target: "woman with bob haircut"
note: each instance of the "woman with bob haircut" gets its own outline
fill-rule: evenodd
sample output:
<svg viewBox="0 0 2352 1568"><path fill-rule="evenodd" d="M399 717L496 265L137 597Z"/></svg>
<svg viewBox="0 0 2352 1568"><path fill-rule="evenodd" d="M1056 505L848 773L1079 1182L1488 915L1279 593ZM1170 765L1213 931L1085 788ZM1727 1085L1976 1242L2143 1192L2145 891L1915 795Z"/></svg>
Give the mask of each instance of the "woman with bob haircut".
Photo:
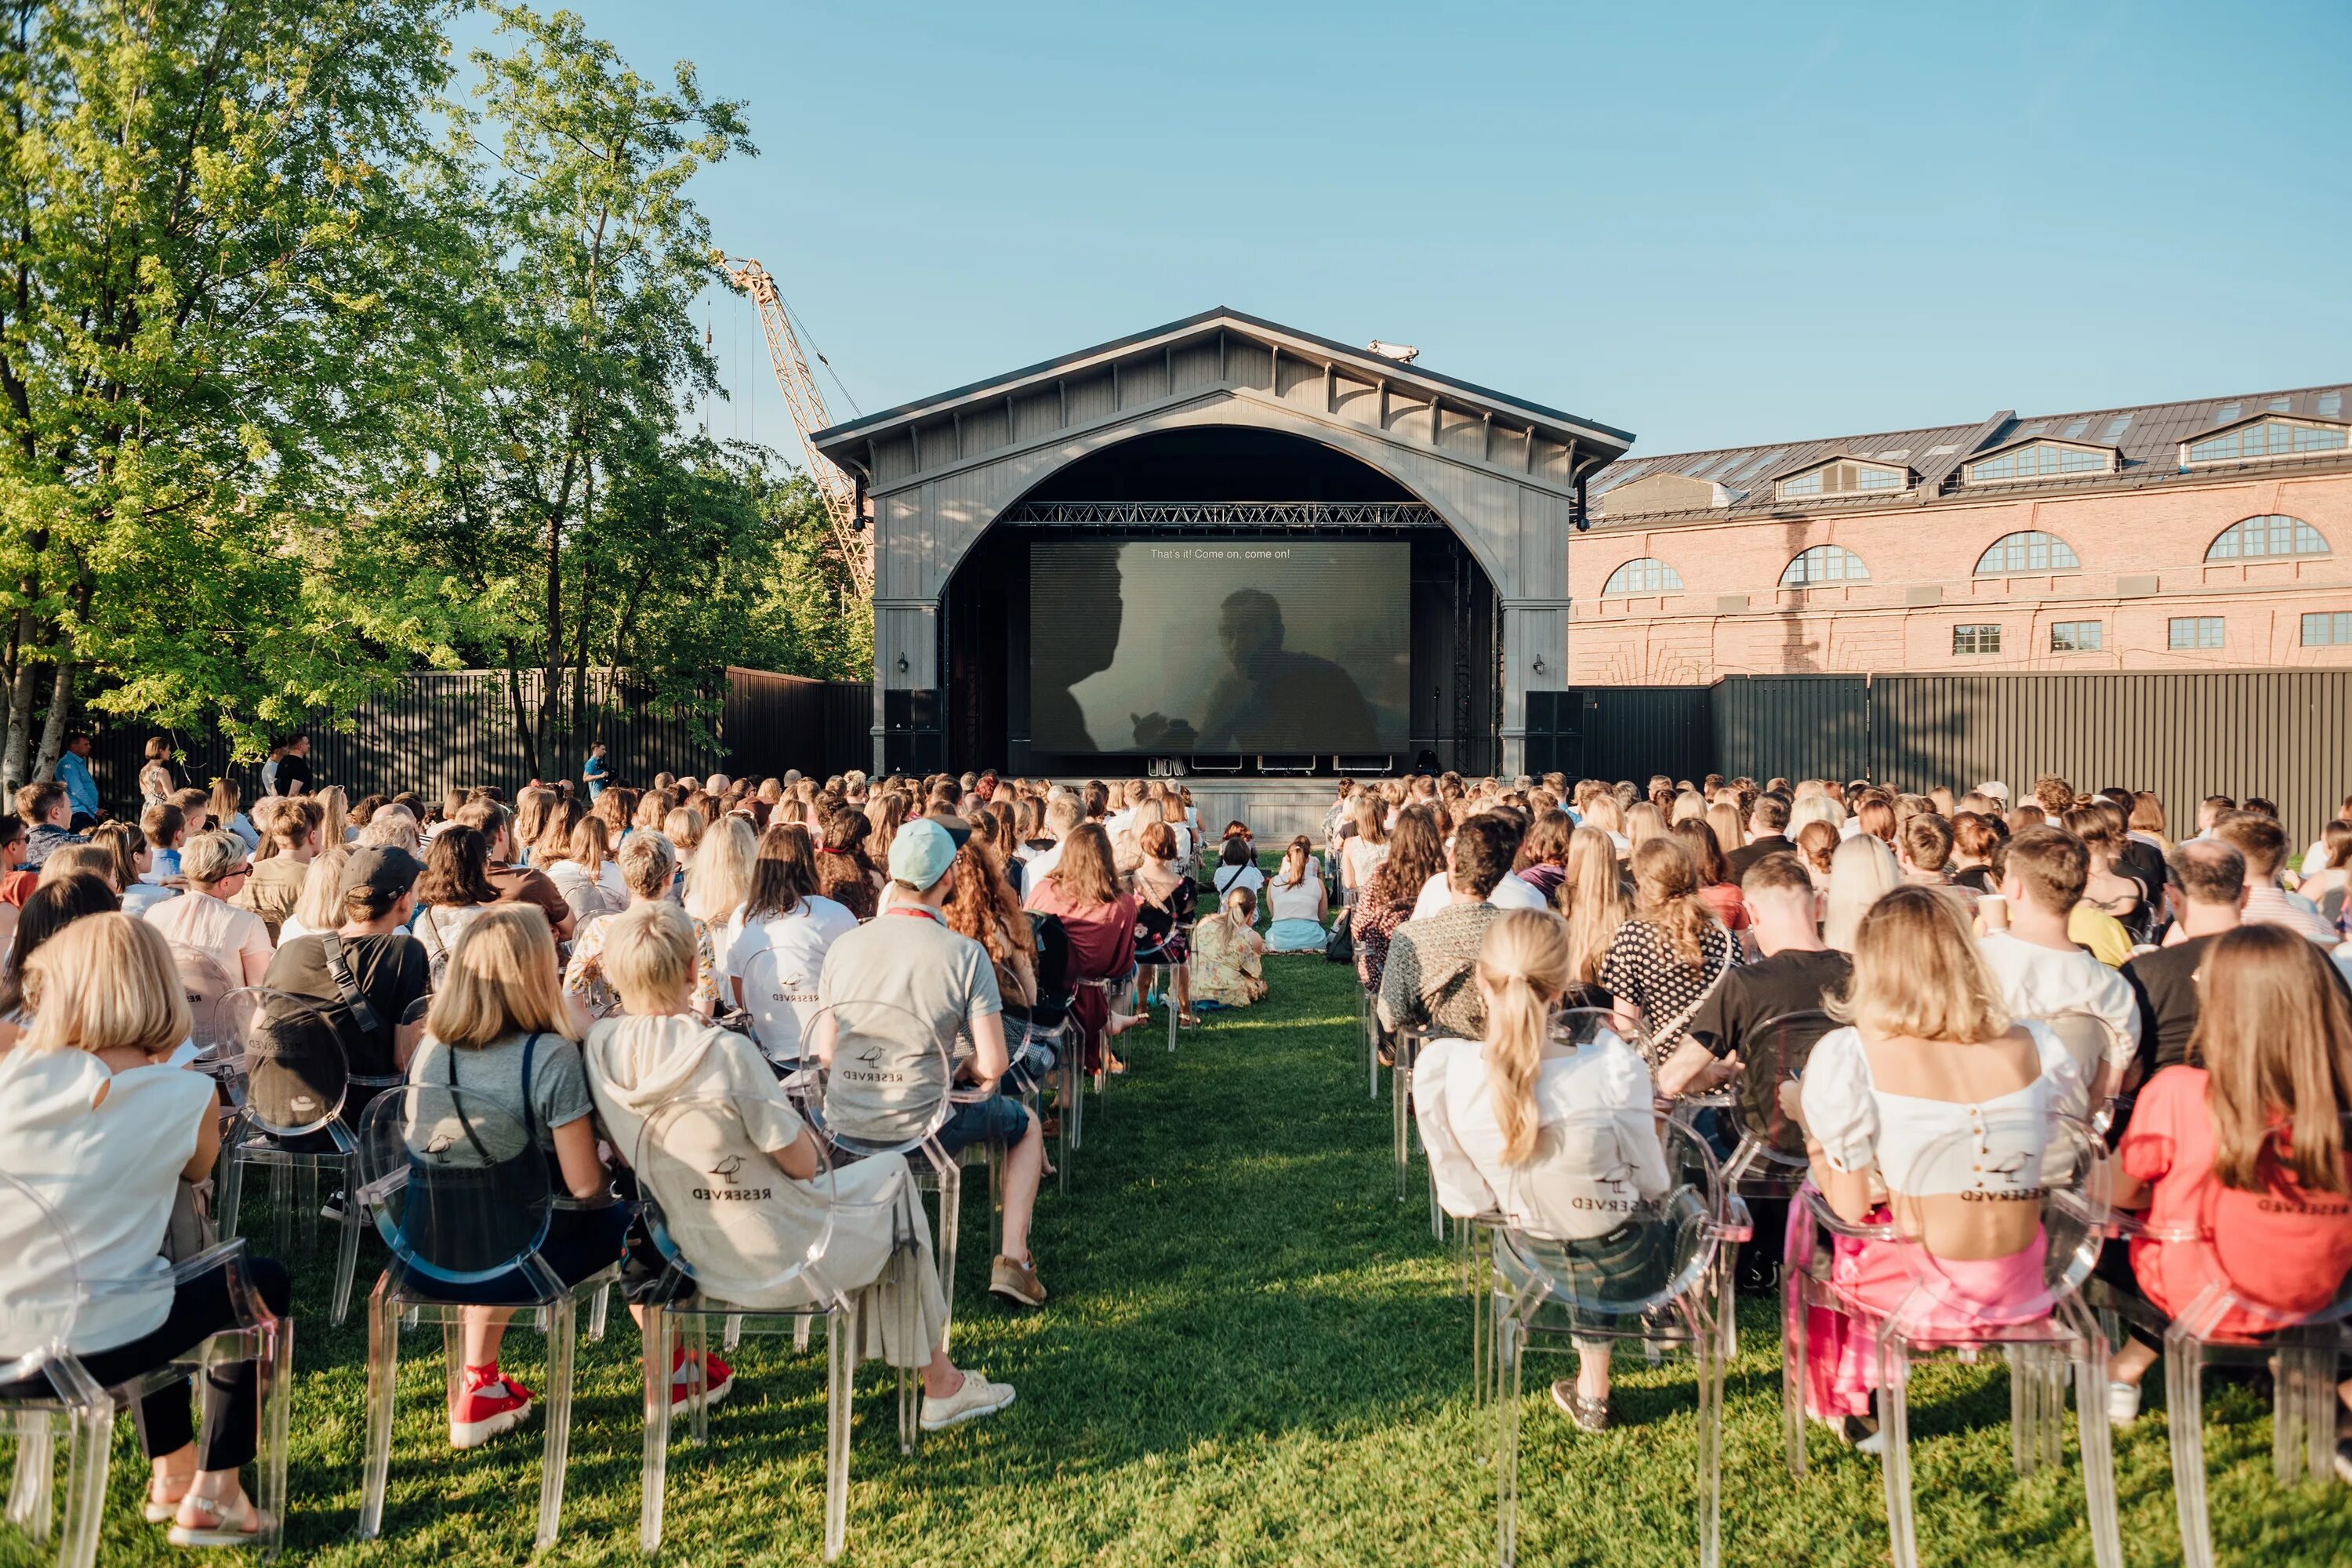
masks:
<svg viewBox="0 0 2352 1568"><path fill-rule="evenodd" d="M626 1208L609 1201L609 1182L597 1154L592 1100L575 1037L585 1033L588 1019L563 994L551 931L541 910L528 904L505 904L483 911L459 936L430 1005L424 1038L407 1066L409 1083L453 1088L501 1105L535 1136L557 1194L599 1206L556 1209L539 1255L567 1286L575 1285L620 1259L629 1217ZM522 1422L531 1412L533 1394L500 1373L498 1354L509 1310L485 1307L467 1310L463 1321L463 1368L449 1405L450 1443L457 1450L478 1447ZM509 1300L534 1293L519 1271L477 1286L436 1285L444 1300Z"/></svg>
<svg viewBox="0 0 2352 1568"><path fill-rule="evenodd" d="M59 931L29 961L25 1000L37 1018L29 1034L0 1060L0 1168L41 1196L72 1244L70 1254L31 1228L32 1214L0 1210L0 1304L65 1298L79 1280L133 1288L84 1301L73 1321L68 1345L102 1387L155 1370L238 1321L226 1275L216 1268L176 1286L163 1250L180 1183L208 1179L219 1152L219 1106L211 1079L165 1064L192 1029L186 996L163 934L137 918L113 912L91 915ZM177 1383L141 1400L132 1414L151 1469L145 1513L179 1547L245 1544L266 1522L242 1488L238 1471L257 1451L258 1367L246 1361L216 1363L205 1372L202 1430L191 1420L189 1390ZM276 1263L247 1256L242 1268L274 1317L289 1312L289 1278ZM16 1336L35 1330L0 1305L0 1357L12 1358L37 1348Z"/></svg>
<svg viewBox="0 0 2352 1568"><path fill-rule="evenodd" d="M2054 1119L2087 1114L2088 1091L2063 1042L2040 1021L2013 1022L1954 900L1937 888L1907 885L1879 898L1858 924L1850 988L1827 1009L1845 1026L1829 1032L1812 1048L1801 1084L1783 1085L1780 1099L1805 1131L1812 1183L1838 1217L1854 1226L1898 1218L1907 1236L1926 1239L1941 1271L1980 1304L2029 1297L2042 1288L2045 1246L2039 1203L1985 1201L1991 1193L2034 1185ZM1805 1372L1808 1409L1857 1444L1876 1436L1868 1415L1875 1363L1871 1337L1843 1314L1811 1310ZM1832 1279L1838 1294L1872 1317L1892 1313L1915 1287L1912 1242L1835 1238ZM1978 1172L1956 1185L1949 1171L1923 1160L1932 1148L1974 1135L1981 1151ZM1946 1304L1927 1321L1961 1341L1985 1327L1963 1304ZM1987 1188L1985 1171L2011 1187Z"/></svg>
<svg viewBox="0 0 2352 1568"><path fill-rule="evenodd" d="M464 931L497 902L499 890L489 879L488 847L479 831L458 824L442 826L433 837L415 889L418 909L411 930L425 945L436 971L448 961Z"/></svg>
<svg viewBox="0 0 2352 1568"><path fill-rule="evenodd" d="M2200 1005L2186 1063L2164 1068L2141 1089L2120 1144L2111 1203L2119 1209L2144 1209L2154 1232L2201 1231L2204 1241L2131 1240L2128 1278L2114 1280L2169 1317L2177 1315L2210 1286L2222 1285L2260 1310L2233 1309L2215 1326L2221 1334L2257 1335L2329 1305L2352 1266L2352 1152L2347 1149L2342 1119L2352 1110L2352 1015L2325 952L2293 929L2260 924L2234 928L2214 938L2199 968ZM2131 1339L2110 1361L2109 1416L2120 1426L2137 1417L2140 1382L2160 1354L2160 1341L2126 1319ZM2352 1438L2338 1437L2336 1468L2352 1465ZM2352 1406L2352 1380L2339 1384L2339 1400Z"/></svg>
<svg viewBox="0 0 2352 1568"><path fill-rule="evenodd" d="M1639 1200L1661 1199L1673 1186L1653 1117L1653 1077L1638 1055L1615 1034L1602 1031L1589 1044L1570 1047L1550 1038L1550 1019L1574 985L1569 926L1549 911L1512 910L1496 920L1484 937L1475 971L1486 1020L1484 1040L1440 1039L1426 1046L1414 1072L1413 1099L1443 1208L1456 1215L1499 1213L1513 1231L1563 1245L1568 1268L1596 1291L1656 1289L1657 1251L1637 1230L1628 1246L1620 1195L1602 1195L1601 1179L1624 1173ZM1585 1431L1603 1431L1610 1421L1610 1342L1579 1338L1579 1376L1552 1384L1553 1402ZM1571 1140L1558 1125L1572 1118L1586 1126Z"/></svg>

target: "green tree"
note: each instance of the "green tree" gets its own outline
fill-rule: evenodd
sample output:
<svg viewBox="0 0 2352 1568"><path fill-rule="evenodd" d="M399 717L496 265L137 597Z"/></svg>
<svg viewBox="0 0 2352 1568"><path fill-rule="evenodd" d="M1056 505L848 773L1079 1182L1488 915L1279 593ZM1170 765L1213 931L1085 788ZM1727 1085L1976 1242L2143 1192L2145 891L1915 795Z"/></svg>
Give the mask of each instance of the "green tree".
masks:
<svg viewBox="0 0 2352 1568"><path fill-rule="evenodd" d="M678 586L662 569L679 561L672 538L707 531L738 470L680 440L680 410L692 396L716 389L715 369L690 321L693 300L717 279L707 221L684 193L696 171L731 153L752 153L738 103L706 98L689 64L680 63L667 89L642 79L568 12L546 17L517 5L490 8L518 47L508 55L475 54L483 79L476 105L454 105L436 204L468 257L440 314L408 429L432 472L431 526L440 555L481 600L505 610L487 651L506 669L513 719L534 772L568 773L577 752L592 664L626 655Z"/></svg>
<svg viewBox="0 0 2352 1568"><path fill-rule="evenodd" d="M212 719L251 752L267 731L315 709L348 706L399 667L450 657L467 614L391 543L401 519L379 506L400 454L386 436L382 389L406 351L383 306L386 278L431 262L431 233L398 177L430 148L422 113L446 78L443 0L13 0L0 5L0 687L6 702L0 786L51 772L79 685L98 676L97 705L181 722Z"/></svg>

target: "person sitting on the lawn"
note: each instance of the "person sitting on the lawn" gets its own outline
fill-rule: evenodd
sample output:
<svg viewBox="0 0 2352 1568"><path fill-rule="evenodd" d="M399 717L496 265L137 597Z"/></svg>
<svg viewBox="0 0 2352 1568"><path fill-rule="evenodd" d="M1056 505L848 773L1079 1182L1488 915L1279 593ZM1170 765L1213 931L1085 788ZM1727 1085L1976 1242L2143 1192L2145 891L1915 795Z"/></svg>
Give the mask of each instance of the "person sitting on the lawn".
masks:
<svg viewBox="0 0 2352 1568"><path fill-rule="evenodd" d="M1256 897L1248 888L1235 887L1227 892L1219 910L1197 922L1192 936L1192 994L1194 1005L1244 1008L1264 998L1267 988L1262 973L1263 938L1255 931Z"/></svg>
<svg viewBox="0 0 2352 1568"><path fill-rule="evenodd" d="M1265 941L1267 952L1322 952L1327 939L1323 922L1328 910L1328 894L1319 864L1316 860L1306 835L1294 837L1266 891L1273 919Z"/></svg>

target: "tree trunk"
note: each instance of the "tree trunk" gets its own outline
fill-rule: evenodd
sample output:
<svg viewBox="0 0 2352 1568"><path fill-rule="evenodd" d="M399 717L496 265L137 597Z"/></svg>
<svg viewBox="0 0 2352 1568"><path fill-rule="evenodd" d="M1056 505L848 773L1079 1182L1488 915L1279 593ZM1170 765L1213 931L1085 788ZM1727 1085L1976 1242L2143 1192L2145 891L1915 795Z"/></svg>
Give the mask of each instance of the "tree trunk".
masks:
<svg viewBox="0 0 2352 1568"><path fill-rule="evenodd" d="M505 666L511 714L520 744L525 754L527 773L543 782L552 782L541 767L540 752L531 720L527 712L520 688L519 672L514 662L512 646L509 644L505 653Z"/></svg>
<svg viewBox="0 0 2352 1568"><path fill-rule="evenodd" d="M595 726L591 711L587 665L589 626L592 605L593 559L583 563L583 581L574 611L576 624L572 666L572 702L571 713L574 733L568 732L565 752L566 767L570 767L595 738ZM579 742L576 752L571 742L575 740Z"/></svg>
<svg viewBox="0 0 2352 1568"><path fill-rule="evenodd" d="M561 573L562 558L560 514L551 510L548 517L545 553L547 597L543 639L544 660L538 718L538 742L535 751L535 760L554 760L557 713L562 699L562 639Z"/></svg>
<svg viewBox="0 0 2352 1568"><path fill-rule="evenodd" d="M34 782L47 782L53 779L64 749L64 742L72 710L78 665L68 648L61 647L56 665L49 706L31 777Z"/></svg>
<svg viewBox="0 0 2352 1568"><path fill-rule="evenodd" d="M12 797L15 790L29 779L28 757L37 697L36 648L32 640L37 623L32 610L21 609L17 617L18 657L7 697L7 725L4 750L0 750L0 792Z"/></svg>

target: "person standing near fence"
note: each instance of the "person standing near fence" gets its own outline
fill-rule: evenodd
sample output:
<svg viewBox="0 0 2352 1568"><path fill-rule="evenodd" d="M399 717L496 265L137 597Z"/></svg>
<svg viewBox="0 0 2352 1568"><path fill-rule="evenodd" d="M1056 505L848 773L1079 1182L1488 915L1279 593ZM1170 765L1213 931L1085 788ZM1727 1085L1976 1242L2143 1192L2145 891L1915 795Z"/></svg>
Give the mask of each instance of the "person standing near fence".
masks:
<svg viewBox="0 0 2352 1568"><path fill-rule="evenodd" d="M607 744L599 741L592 745L582 773L582 781L591 803L602 795L611 781Z"/></svg>

